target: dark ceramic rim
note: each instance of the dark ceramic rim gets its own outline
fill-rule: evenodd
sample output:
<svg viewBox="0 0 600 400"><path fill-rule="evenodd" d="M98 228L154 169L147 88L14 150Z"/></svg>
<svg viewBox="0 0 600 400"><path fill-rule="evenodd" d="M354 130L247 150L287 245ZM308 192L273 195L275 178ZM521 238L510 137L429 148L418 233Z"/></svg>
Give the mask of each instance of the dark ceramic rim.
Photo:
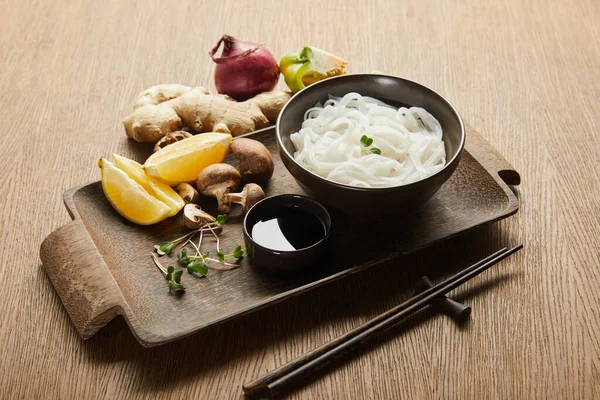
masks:
<svg viewBox="0 0 600 400"><path fill-rule="evenodd" d="M342 188L366 192L377 191L381 192L390 191L400 188L415 186L433 178L441 173L445 170L451 167L457 158L459 158L464 148L466 137L465 129L462 118L454 106L444 97L435 91L417 82L391 75L383 74L372 74L364 73L362 74L348 74L326 78L310 85L299 91L288 100L279 113L276 123L276 139L279 147L288 157L294 164L321 182ZM283 144L280 131L280 122L286 110L296 97L302 96L306 92L316 91L320 90L320 85L331 80L367 77L375 77L373 76L387 78L404 81L417 86L434 96L439 97L450 109L453 112L459 123L461 131L461 139L459 147L454 155L451 159L446 161L446 165L440 170L424 179L407 184L385 187L367 188L338 183L322 177L300 165L288 151Z"/></svg>
<svg viewBox="0 0 600 400"><path fill-rule="evenodd" d="M280 194L265 198L254 204L246 214L243 221L243 229L245 237L253 243L253 245L262 250L276 254L301 254L313 250L324 243L329 237L331 233L331 215L323 205L310 197L298 194ZM323 238L313 245L297 250L274 250L263 246L257 243L248 232L247 227L248 218L258 205L262 203L285 197L289 197L290 199L299 198L303 201L311 203L318 208L320 208L329 219L329 226L326 225L326 221L323 221L321 217L315 215L325 226L326 232ZM305 208L300 205L302 209L306 210ZM293 202L290 203L295 204L299 204Z"/></svg>

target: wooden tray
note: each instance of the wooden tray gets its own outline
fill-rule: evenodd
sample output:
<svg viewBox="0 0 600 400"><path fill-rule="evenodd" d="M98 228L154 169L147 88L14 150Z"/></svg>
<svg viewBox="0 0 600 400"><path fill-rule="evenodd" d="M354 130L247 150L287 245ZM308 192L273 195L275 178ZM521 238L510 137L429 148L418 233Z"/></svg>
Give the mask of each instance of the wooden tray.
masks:
<svg viewBox="0 0 600 400"><path fill-rule="evenodd" d="M49 276L81 337L86 340L117 315L122 315L141 344L148 347L163 344L194 333L209 326L247 313L392 258L418 249L481 225L507 217L518 211L518 200L507 185L519 185L520 175L473 129L467 128L466 150L455 173L426 205L397 221L385 220L360 220L333 212L332 249L330 258L314 268L314 272L292 281L264 277L249 266L244 258L242 268L230 271L210 271L206 278L200 279L184 273L183 277L187 290L182 296L170 295L164 278L152 262L150 254L155 244L181 236L187 231L178 216L151 227L142 227L128 222L114 211L105 198L99 182L67 190L64 195L64 201L73 221L50 234L41 245L40 257ZM275 156L275 173L265 191L268 196L280 193L303 193L281 162L277 152L274 129L270 128L249 135L265 144ZM221 248L228 251L243 243L242 217L237 206L225 227ZM214 212L213 199L207 199L204 208ZM176 265L175 261L162 257L164 265ZM207 244L202 249L214 252L213 243Z"/></svg>

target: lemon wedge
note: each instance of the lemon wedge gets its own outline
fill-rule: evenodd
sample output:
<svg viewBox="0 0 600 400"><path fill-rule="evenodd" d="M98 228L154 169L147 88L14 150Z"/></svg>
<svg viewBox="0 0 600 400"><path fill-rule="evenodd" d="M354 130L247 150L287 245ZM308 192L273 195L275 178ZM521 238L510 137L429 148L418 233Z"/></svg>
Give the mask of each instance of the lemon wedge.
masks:
<svg viewBox="0 0 600 400"><path fill-rule="evenodd" d="M144 164L144 169L147 175L160 180L170 185L175 185L184 182L194 182L197 178L200 172L209 165L222 162L227 155L232 138L231 134L219 133L203 133L171 144L163 148L149 157Z"/></svg>
<svg viewBox="0 0 600 400"><path fill-rule="evenodd" d="M130 221L142 225L150 225L161 221L167 218L171 212L171 208L164 203L149 194L143 187L108 160L101 158L98 163L101 170L101 182L104 193L109 202L117 212Z"/></svg>
<svg viewBox="0 0 600 400"><path fill-rule="evenodd" d="M149 176L144 171L142 165L133 160L124 157L117 154L113 154L114 162L116 167L123 171L132 179L140 185L150 194L170 207L171 211L168 216L174 216L184 207L185 203L175 190L168 185Z"/></svg>

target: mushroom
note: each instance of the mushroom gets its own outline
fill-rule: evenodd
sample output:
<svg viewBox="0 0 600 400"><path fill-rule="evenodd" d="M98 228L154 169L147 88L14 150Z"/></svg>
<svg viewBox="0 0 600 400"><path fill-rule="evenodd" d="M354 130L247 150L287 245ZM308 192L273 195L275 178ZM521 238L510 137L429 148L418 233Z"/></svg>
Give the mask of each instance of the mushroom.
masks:
<svg viewBox="0 0 600 400"><path fill-rule="evenodd" d="M217 163L206 167L199 175L197 179L197 187L201 194L216 198L218 203L218 211L221 213L229 213L231 205L226 195L232 190L236 189L240 185L242 178L239 172L231 165L223 163Z"/></svg>
<svg viewBox="0 0 600 400"><path fill-rule="evenodd" d="M239 204L243 207L243 212L247 213L250 208L259 201L263 199L265 196L264 192L260 186L254 183L250 183L245 185L241 193L230 193L226 195L229 202Z"/></svg>
<svg viewBox="0 0 600 400"><path fill-rule="evenodd" d="M270 179L274 170L274 164L273 159L268 149L260 142L256 140L245 138L239 138L232 141L230 148L235 157L239 160L238 170L245 182L262 183Z"/></svg>
<svg viewBox="0 0 600 400"><path fill-rule="evenodd" d="M179 195L183 200L185 204L192 203L196 203L200 200L200 196L196 189L191 185L187 183L180 183L176 188Z"/></svg>
<svg viewBox="0 0 600 400"><path fill-rule="evenodd" d="M201 227L204 223L209 222L215 222L216 220L213 216L203 211L199 205L192 203L190 203L185 205L183 213L183 218L185 226L191 229L197 229Z"/></svg>
<svg viewBox="0 0 600 400"><path fill-rule="evenodd" d="M156 152L169 145L176 142L194 136L186 131L175 131L167 134L158 141L155 145L153 151Z"/></svg>

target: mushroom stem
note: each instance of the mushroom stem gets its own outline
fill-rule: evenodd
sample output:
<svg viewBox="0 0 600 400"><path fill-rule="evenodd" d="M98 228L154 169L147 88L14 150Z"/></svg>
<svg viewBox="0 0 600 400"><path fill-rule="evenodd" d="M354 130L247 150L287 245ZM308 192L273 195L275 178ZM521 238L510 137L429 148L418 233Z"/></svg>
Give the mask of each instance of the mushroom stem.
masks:
<svg viewBox="0 0 600 400"><path fill-rule="evenodd" d="M252 183L248 183L243 189L241 193L231 193L227 194L227 198L228 202L233 203L240 204L243 208L243 212L247 213L252 206L265 197L264 191L262 189L259 185Z"/></svg>
<svg viewBox="0 0 600 400"><path fill-rule="evenodd" d="M199 175L197 181L198 190L204 195L216 198L218 203L218 211L221 213L229 213L231 205L227 198L227 194L238 187L242 179L240 173L231 165L223 163L217 163L206 167Z"/></svg>
<svg viewBox="0 0 600 400"><path fill-rule="evenodd" d="M232 203L241 204L241 205L245 202L246 196L244 192L240 192L242 193L229 193L227 197L228 197L228 200Z"/></svg>
<svg viewBox="0 0 600 400"><path fill-rule="evenodd" d="M223 213L229 213L231 209L231 202L228 197L231 189L228 187L224 187L215 189L213 193L215 198L217 199L218 205L218 209L217 207L218 212Z"/></svg>

